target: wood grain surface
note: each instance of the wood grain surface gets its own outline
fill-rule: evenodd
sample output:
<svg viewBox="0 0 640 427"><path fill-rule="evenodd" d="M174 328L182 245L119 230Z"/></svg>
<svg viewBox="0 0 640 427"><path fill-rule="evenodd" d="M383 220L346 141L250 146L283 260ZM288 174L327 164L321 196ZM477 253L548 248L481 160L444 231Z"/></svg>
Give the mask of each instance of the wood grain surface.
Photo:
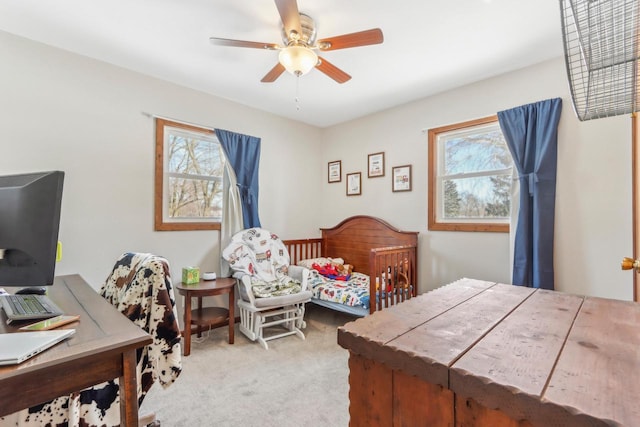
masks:
<svg viewBox="0 0 640 427"><path fill-rule="evenodd" d="M391 308L347 324L338 330L338 343L351 352L350 368L359 374L350 375L350 382L358 381L357 394L391 397L392 404L386 403L376 409L376 418L395 426L421 425L471 427L523 427L640 426L640 406L636 401L640 393L640 307L637 303L581 296L468 279L462 279ZM350 412L352 416L366 412L362 399L351 392ZM377 380L369 383L364 375L362 366L375 367Z"/></svg>

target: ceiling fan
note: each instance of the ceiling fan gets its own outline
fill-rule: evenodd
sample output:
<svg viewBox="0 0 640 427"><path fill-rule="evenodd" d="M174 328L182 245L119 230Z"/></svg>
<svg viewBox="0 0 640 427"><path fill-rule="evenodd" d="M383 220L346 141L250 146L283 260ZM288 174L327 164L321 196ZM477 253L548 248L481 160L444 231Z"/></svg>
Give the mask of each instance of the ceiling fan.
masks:
<svg viewBox="0 0 640 427"><path fill-rule="evenodd" d="M316 30L314 21L310 16L299 12L296 0L274 0L283 23L282 32L283 45L212 37L210 39L211 43L224 46L254 48L272 50L279 50L279 61L260 81L266 83L273 82L286 70L297 76L301 76L307 73L314 67L340 84L351 79L351 76L318 55L316 51L321 52L377 44L383 43L383 32L378 28L322 39L316 41Z"/></svg>

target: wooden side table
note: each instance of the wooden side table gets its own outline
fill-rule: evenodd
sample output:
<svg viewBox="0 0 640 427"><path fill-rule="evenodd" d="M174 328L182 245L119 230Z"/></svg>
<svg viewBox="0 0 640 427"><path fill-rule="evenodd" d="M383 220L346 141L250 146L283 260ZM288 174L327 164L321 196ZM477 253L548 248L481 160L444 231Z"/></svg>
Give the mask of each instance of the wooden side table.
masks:
<svg viewBox="0 0 640 427"><path fill-rule="evenodd" d="M234 344L234 314L235 296L234 289L236 280L232 278L218 278L217 280L209 281L200 280L197 284L188 284L181 283L176 286L179 293L185 297L184 318L184 357L190 354L191 340L191 336L195 331L199 338L205 326L212 328L222 326L228 323L229 329L229 344ZM229 309L218 307L202 307L202 298L208 296L222 295L229 294ZM197 308L192 310L191 305L191 298L197 297L198 301ZM197 325L193 329L192 325Z"/></svg>

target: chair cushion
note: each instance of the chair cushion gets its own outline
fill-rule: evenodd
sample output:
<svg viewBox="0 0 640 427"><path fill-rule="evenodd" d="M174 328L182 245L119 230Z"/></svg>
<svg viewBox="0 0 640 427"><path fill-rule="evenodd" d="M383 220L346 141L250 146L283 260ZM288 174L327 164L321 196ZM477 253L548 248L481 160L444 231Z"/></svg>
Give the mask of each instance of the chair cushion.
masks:
<svg viewBox="0 0 640 427"><path fill-rule="evenodd" d="M312 291L304 291L293 294L278 296L267 298L255 298L255 308L280 307L287 305L299 303L306 302L310 300L312 296Z"/></svg>
<svg viewBox="0 0 640 427"><path fill-rule="evenodd" d="M256 298L267 298L298 293L301 291L301 286L300 282L294 281L292 278L286 277L278 281L268 282L251 279L252 284L251 287L253 294Z"/></svg>

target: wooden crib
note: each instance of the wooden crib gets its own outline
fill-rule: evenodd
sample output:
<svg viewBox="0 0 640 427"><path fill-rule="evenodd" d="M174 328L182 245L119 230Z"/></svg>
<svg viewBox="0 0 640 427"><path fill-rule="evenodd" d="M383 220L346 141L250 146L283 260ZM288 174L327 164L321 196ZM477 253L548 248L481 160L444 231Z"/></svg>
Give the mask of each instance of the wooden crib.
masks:
<svg viewBox="0 0 640 427"><path fill-rule="evenodd" d="M302 260L324 257L341 258L347 263L353 265L355 271L360 272L369 276L369 292L370 298L369 313L343 309L340 304L332 303L314 298L312 301L331 308L363 316L404 301L417 295L418 291L417 256L418 232L409 232L398 230L383 220L374 217L361 215L348 218L331 228L321 228L322 237L283 241L290 254L292 266Z"/></svg>

